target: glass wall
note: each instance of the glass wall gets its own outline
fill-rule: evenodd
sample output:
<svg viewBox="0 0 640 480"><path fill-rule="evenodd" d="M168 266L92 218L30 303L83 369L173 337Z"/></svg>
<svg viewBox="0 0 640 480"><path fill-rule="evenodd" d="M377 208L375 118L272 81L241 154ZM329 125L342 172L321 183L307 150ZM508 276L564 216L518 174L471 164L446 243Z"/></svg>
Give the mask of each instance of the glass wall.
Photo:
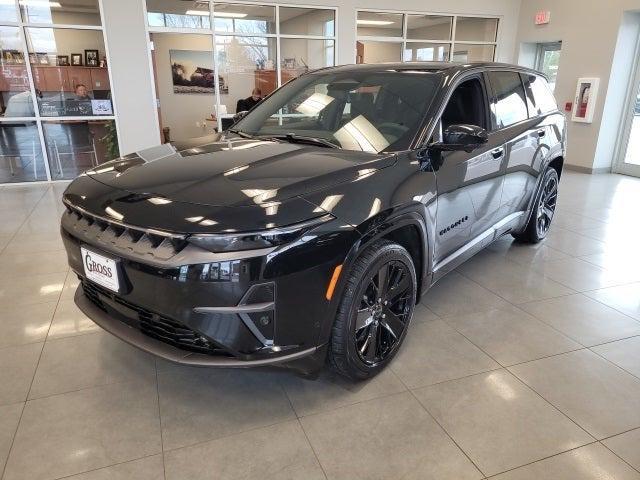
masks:
<svg viewBox="0 0 640 480"><path fill-rule="evenodd" d="M86 169L113 158L119 154L106 51L103 35L98 0L73 0L41 1L1 0L0 5L0 183L73 178Z"/></svg>
<svg viewBox="0 0 640 480"><path fill-rule="evenodd" d="M292 5L254 4L169 0L146 0L149 29L153 47L152 56L161 127L165 139L180 140L206 135L229 124L234 114L251 107L256 101L269 94L279 86L311 69L335 65L335 9L300 7Z"/></svg>
<svg viewBox="0 0 640 480"><path fill-rule="evenodd" d="M357 11L357 22L356 63L364 63L414 61L455 61L460 62L483 61L493 61L497 42L498 18L458 16L362 11Z"/></svg>

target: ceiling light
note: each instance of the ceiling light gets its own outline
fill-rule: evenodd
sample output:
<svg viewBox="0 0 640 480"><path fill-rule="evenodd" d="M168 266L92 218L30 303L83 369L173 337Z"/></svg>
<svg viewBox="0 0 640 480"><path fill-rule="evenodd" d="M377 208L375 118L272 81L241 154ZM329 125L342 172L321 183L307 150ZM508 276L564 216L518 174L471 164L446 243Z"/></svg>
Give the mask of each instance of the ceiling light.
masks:
<svg viewBox="0 0 640 480"><path fill-rule="evenodd" d="M61 4L56 1L40 0L19 0L19 5L23 6L32 7L43 7L60 8Z"/></svg>
<svg viewBox="0 0 640 480"><path fill-rule="evenodd" d="M358 19L357 22L358 25L380 26L390 25L396 22L391 21L375 20L374 20Z"/></svg>
<svg viewBox="0 0 640 480"><path fill-rule="evenodd" d="M199 10L188 10L184 13L187 15L194 15L205 16L209 16L209 11Z"/></svg>
<svg viewBox="0 0 640 480"><path fill-rule="evenodd" d="M225 18L244 18L248 15L247 13L225 12L214 12L214 17ZM209 11L201 10L187 10L185 15L192 15L209 16Z"/></svg>
<svg viewBox="0 0 640 480"><path fill-rule="evenodd" d="M243 18L247 17L248 13L227 12L221 11L223 12L218 12L214 11L214 17L229 18Z"/></svg>

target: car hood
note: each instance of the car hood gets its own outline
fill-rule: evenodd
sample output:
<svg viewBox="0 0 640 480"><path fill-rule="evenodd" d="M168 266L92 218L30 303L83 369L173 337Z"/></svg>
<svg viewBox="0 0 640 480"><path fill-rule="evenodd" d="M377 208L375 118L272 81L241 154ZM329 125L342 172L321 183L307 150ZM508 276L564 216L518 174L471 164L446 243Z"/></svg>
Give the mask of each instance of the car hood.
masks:
<svg viewBox="0 0 640 480"><path fill-rule="evenodd" d="M380 155L278 141L210 136L180 144L167 144L141 151L99 166L84 174L107 186L130 193L156 196L178 202L225 207L259 205L269 202L279 202L367 176L394 163L395 157L388 154Z"/></svg>

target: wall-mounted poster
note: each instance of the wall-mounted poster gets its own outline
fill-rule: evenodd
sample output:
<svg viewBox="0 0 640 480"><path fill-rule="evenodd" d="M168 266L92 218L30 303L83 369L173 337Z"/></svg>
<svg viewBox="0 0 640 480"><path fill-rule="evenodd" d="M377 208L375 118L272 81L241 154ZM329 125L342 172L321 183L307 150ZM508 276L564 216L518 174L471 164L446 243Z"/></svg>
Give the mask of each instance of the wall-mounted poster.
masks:
<svg viewBox="0 0 640 480"><path fill-rule="evenodd" d="M596 104L599 84L599 78L588 78L579 78L577 86L572 116L572 120L576 122L588 123L592 122Z"/></svg>
<svg viewBox="0 0 640 480"><path fill-rule="evenodd" d="M213 54L209 51L170 50L170 64L171 64L174 93L199 93L212 94L215 90L215 79L213 63Z"/></svg>

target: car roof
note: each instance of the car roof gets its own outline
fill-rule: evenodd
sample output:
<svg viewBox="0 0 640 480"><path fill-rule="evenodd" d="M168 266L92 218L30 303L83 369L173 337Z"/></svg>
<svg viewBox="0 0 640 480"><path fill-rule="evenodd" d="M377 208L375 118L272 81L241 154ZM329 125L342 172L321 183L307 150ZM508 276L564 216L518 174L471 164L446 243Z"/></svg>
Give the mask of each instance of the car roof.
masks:
<svg viewBox="0 0 640 480"><path fill-rule="evenodd" d="M464 63L460 62L390 62L388 63L356 64L343 65L332 67L328 67L317 70L314 72L324 72L333 71L338 72L361 71L382 72L391 70L396 71L413 71L420 70L455 74L470 70L495 69L508 69L542 76L546 78L543 73L522 66L504 63L494 62L468 62Z"/></svg>

